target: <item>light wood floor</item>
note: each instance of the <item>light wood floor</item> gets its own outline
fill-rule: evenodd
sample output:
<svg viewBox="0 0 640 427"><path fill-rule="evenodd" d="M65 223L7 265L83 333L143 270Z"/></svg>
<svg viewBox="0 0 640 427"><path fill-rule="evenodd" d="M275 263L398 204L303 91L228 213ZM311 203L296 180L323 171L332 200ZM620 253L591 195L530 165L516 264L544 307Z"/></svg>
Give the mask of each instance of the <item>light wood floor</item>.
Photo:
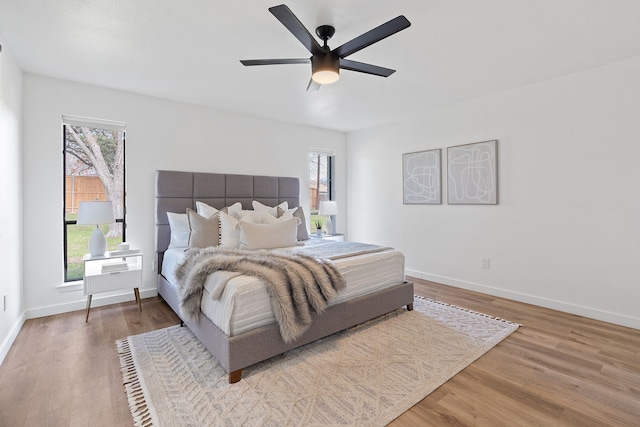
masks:
<svg viewBox="0 0 640 427"><path fill-rule="evenodd" d="M88 323L85 323L85 310L52 316L27 320L0 368L0 426L12 427L23 426L132 426L133 422L124 390L115 345L117 339L177 324L179 320L166 303L156 297L142 300L142 313L135 302L92 308Z"/></svg>
<svg viewBox="0 0 640 427"><path fill-rule="evenodd" d="M640 426L640 331L434 283L414 279L416 294L521 323L523 327L393 422L390 426ZM116 339L176 324L178 320L165 303L156 298L144 299L142 314L133 302L92 309L89 324L84 324L84 311L28 320L24 326L0 369L0 426L131 426L132 422L122 385L114 343Z"/></svg>

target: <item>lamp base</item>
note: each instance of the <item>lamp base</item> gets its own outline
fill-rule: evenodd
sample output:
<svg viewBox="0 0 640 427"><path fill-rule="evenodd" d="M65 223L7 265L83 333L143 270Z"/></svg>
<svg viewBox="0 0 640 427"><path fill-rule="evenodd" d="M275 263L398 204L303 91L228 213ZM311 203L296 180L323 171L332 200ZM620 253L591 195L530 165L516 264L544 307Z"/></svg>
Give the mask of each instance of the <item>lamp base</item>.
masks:
<svg viewBox="0 0 640 427"><path fill-rule="evenodd" d="M333 233L333 225L329 215L328 217L327 215L325 222L324 223L325 232L327 236L331 236Z"/></svg>
<svg viewBox="0 0 640 427"><path fill-rule="evenodd" d="M101 229L97 225L92 234L89 243L89 252L92 257L100 257L104 256L106 249L106 240L104 235Z"/></svg>

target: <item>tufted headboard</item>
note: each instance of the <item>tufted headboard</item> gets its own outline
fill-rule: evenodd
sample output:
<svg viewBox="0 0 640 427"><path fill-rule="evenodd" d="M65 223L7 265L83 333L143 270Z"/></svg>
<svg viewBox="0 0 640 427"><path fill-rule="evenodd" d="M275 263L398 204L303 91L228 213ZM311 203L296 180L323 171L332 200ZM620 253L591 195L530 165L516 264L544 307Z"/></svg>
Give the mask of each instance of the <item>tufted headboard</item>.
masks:
<svg viewBox="0 0 640 427"><path fill-rule="evenodd" d="M279 177L214 173L192 172L157 170L156 175L155 204L156 244L159 266L161 266L163 253L168 247L170 240L170 230L166 212L185 213L187 208L196 209L195 202L201 201L219 209L240 202L244 209L252 209L252 201L255 200L269 206L275 206L287 200L290 207L299 207L299 179L291 177Z"/></svg>

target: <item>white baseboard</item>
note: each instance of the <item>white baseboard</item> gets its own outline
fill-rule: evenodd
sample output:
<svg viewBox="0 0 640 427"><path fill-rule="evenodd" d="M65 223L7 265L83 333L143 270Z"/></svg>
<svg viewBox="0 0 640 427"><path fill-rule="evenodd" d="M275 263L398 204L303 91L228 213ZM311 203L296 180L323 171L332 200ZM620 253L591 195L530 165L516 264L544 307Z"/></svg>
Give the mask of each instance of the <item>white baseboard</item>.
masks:
<svg viewBox="0 0 640 427"><path fill-rule="evenodd" d="M547 308L602 321L636 329L640 329L640 318L618 314L597 309L573 304L563 301L554 300L533 295L516 292L475 283L426 273L407 269L404 273L409 276L487 294Z"/></svg>
<svg viewBox="0 0 640 427"><path fill-rule="evenodd" d="M26 310L26 318L29 319L64 313L73 311L86 309L86 297L82 297L82 299L77 301L61 304L34 308ZM123 290L118 293L96 294L93 296L91 306L92 308L135 300L133 290ZM148 298L157 296L157 288L150 289L140 289L140 298Z"/></svg>
<svg viewBox="0 0 640 427"><path fill-rule="evenodd" d="M8 335L5 338L0 347L0 365L1 365L9 351L24 323L26 319L24 311L20 317L19 317L10 330Z"/></svg>

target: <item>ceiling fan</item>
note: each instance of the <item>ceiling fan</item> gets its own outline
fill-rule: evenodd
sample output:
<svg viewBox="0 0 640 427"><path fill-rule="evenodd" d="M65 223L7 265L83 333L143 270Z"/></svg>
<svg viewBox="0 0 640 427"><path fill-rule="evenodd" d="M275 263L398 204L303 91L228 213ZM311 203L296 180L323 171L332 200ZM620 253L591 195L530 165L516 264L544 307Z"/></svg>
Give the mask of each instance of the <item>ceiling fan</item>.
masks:
<svg viewBox="0 0 640 427"><path fill-rule="evenodd" d="M318 90L322 84L331 84L339 79L339 69L354 71L385 77L391 76L395 70L374 65L345 59L348 56L366 47L409 27L411 24L403 14L371 30L332 50L328 47L327 42L335 33L335 28L330 25L322 25L316 28L316 34L323 42L322 47L287 6L283 4L268 9L313 55L309 58L271 59L239 60L244 66L287 64L312 64L312 76L306 90Z"/></svg>

